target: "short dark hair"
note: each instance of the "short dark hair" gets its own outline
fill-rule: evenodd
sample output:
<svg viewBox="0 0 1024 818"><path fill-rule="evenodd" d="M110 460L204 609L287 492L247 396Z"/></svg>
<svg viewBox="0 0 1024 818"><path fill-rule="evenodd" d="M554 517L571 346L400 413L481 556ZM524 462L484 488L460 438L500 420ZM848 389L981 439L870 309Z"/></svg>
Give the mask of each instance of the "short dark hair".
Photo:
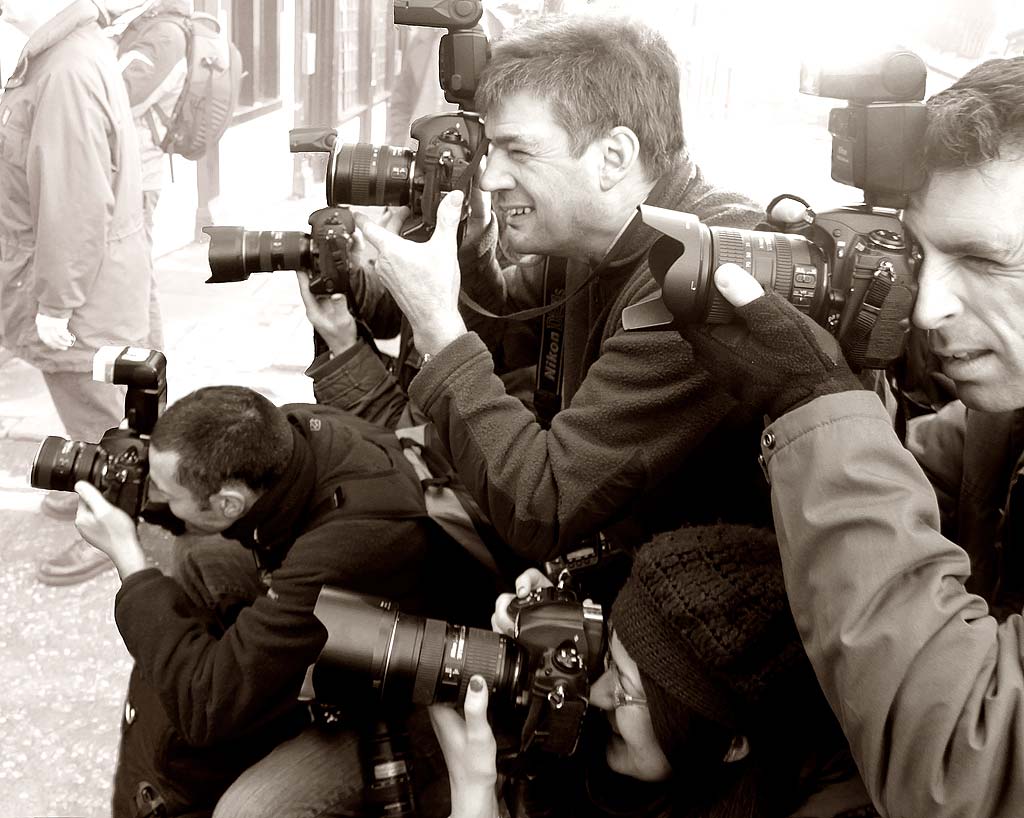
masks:
<svg viewBox="0 0 1024 818"><path fill-rule="evenodd" d="M1024 151L1024 56L989 60L975 67L947 89L932 96L927 102L928 116L924 156L927 171L945 171L978 166L992 160L1009 158L1006 151Z"/></svg>
<svg viewBox="0 0 1024 818"><path fill-rule="evenodd" d="M580 156L588 146L616 126L631 128L639 139L641 164L651 179L663 175L684 147L678 62L662 36L641 23L623 18L584 15L576 17L557 16L543 17L519 25L493 44L491 59L483 73L476 98L477 106L483 114L500 106L503 98L521 92L548 100L556 120L569 134L575 156Z"/></svg>
<svg viewBox="0 0 1024 818"><path fill-rule="evenodd" d="M176 480L204 503L227 482L240 482L260 493L271 487L284 475L292 455L293 439L290 422L280 409L258 392L242 386L212 386L199 389L174 402L158 419L150 441L152 446L161 451L179 455Z"/></svg>

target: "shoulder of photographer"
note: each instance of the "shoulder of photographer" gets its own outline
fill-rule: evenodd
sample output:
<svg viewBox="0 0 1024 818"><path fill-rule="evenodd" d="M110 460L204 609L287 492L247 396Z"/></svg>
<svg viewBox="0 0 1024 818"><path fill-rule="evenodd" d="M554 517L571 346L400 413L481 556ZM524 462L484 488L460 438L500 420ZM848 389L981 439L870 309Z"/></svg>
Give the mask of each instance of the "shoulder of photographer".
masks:
<svg viewBox="0 0 1024 818"><path fill-rule="evenodd" d="M996 803L1019 804L1024 796L1024 777L1011 759L1024 741L1024 729L1013 714L1024 691L1020 646L1024 633L1020 616L996 623L982 598L964 592L962 583L972 570L965 552L941 535L934 491L912 455L898 443L888 416L873 395L865 392L825 396L779 419L766 430L762 443L772 481L776 523L790 600L807 651L830 702L844 704L837 711L874 800L894 815L1014 815L997 810ZM892 638L894 617L908 625ZM842 661L835 661L835 646L842 644ZM914 758L909 766L896 760Z"/></svg>

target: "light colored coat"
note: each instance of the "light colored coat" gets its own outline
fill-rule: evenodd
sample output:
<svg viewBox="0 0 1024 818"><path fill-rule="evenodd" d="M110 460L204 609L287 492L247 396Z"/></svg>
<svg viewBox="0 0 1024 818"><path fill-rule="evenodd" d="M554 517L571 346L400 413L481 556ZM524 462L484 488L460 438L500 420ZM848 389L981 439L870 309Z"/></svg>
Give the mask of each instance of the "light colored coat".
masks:
<svg viewBox="0 0 1024 818"><path fill-rule="evenodd" d="M963 584L972 569L967 553L940 533L940 515L933 488L911 453L902 447L877 396L866 391L823 396L782 416L764 432L761 449L772 481L773 506L787 591L801 638L823 689L841 723L869 793L882 814L894 818L1017 818L1024 813L1024 621L1017 613L998 623L982 598L967 592Z"/></svg>
<svg viewBox="0 0 1024 818"><path fill-rule="evenodd" d="M79 0L37 31L29 40L0 100L0 339L4 347L43 371L89 371L96 348L108 344L145 344L149 333L151 266L143 229L140 152L125 87L111 41L100 32L97 7L88 0ZM69 328L78 341L63 353L46 348L38 339L34 320L37 313L69 319Z"/></svg>

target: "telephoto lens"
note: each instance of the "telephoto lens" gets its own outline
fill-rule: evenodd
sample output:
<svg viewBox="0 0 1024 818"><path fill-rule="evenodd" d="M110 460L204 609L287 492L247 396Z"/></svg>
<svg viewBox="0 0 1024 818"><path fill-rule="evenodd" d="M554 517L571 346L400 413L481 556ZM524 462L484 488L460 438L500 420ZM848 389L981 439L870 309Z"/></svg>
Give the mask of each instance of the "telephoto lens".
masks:
<svg viewBox="0 0 1024 818"><path fill-rule="evenodd" d="M288 270L309 270L312 265L310 235L296 231L252 231L233 226L209 226L202 229L211 237L208 255L211 276L206 283L226 283L246 280L252 273Z"/></svg>
<svg viewBox="0 0 1024 818"><path fill-rule="evenodd" d="M325 586L319 596L314 612L327 629L328 638L314 669L313 680L317 699L328 702L343 701L359 690L373 689L385 705L428 705L436 702L463 703L470 678L477 673L484 677L494 701L513 703L517 699L522 678L526 673L522 652L514 641L493 632L400 613L393 602Z"/></svg>

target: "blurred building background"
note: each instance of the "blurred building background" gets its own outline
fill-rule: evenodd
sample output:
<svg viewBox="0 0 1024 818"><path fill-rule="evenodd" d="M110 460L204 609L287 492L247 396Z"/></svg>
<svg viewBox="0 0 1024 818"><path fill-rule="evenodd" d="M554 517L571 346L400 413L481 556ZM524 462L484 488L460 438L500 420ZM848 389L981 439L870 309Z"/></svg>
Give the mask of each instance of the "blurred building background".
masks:
<svg viewBox="0 0 1024 818"><path fill-rule="evenodd" d="M800 63L821 54L863 53L891 42L917 49L929 63L929 93L942 88L972 65L989 56L1024 52L1024 4L1018 0L786 0L770 4L744 0L485 0L492 32L543 12L632 14L663 31L677 52L684 70L683 98L687 136L694 154L716 180L766 200L782 190L832 198L852 195L828 179L827 112L838 103L799 95L797 91ZM384 143L397 132L388 122L389 104L401 75L403 56L415 30L392 24L392 0L195 0L196 10L216 15L238 46L246 63L240 108L218 148L196 164L175 157L173 175L169 164L156 221L156 255L188 245L208 223L244 223L259 212L252 203L315 195L323 181L325 156L289 154L288 131L295 127L320 126L337 127L341 140ZM0 25L0 77L12 70L20 43L9 27Z"/></svg>

